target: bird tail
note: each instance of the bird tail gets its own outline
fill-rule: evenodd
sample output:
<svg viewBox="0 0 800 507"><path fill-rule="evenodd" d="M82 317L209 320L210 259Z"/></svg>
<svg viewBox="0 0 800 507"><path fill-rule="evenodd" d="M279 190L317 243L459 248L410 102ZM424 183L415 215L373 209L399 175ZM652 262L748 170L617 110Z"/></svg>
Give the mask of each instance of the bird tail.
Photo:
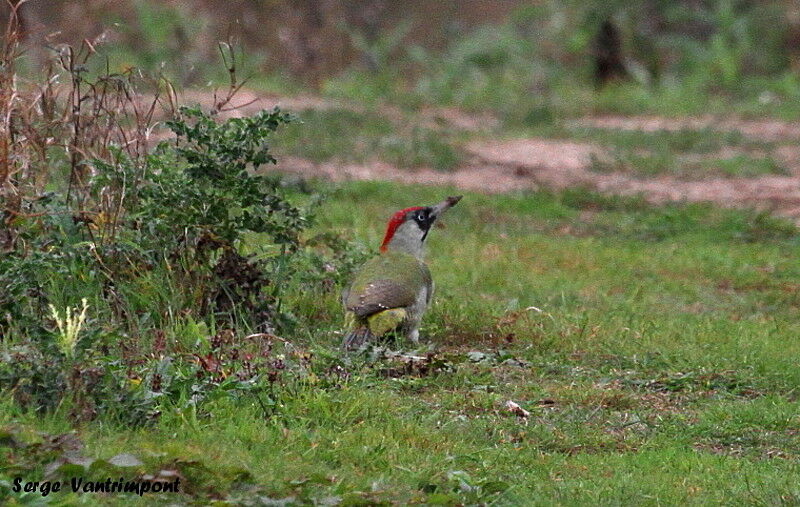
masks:
<svg viewBox="0 0 800 507"><path fill-rule="evenodd" d="M360 350L369 342L384 335L389 331L398 327L407 318L407 313L405 309L401 308L394 308L379 312L369 316L364 320L358 320L353 312L347 312L345 316L345 326L351 329L342 341L342 351L349 351Z"/></svg>
<svg viewBox="0 0 800 507"><path fill-rule="evenodd" d="M364 345L374 338L374 336L367 325L359 325L348 332L348 333L344 338L341 347L343 351L351 351L358 350L364 347Z"/></svg>

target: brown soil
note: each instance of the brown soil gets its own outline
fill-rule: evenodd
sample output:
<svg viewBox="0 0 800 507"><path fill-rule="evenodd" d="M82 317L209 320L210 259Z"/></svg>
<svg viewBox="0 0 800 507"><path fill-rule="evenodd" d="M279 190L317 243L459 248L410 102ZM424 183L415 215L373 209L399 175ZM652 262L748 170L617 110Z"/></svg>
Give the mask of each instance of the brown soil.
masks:
<svg viewBox="0 0 800 507"><path fill-rule="evenodd" d="M517 174L522 174L551 188L564 188L574 186L585 186L601 192L625 195L642 194L649 202L660 203L671 201L709 201L725 206L747 206L772 210L785 216L800 217L800 176L764 176L756 178L710 178L697 181L688 181L666 176L649 179L634 178L627 174L617 173L597 173L589 170L591 155L602 156L602 150L596 146L549 140L528 139L503 142L492 142L473 145L470 151L488 163L515 167ZM795 158L791 164L794 168L798 162ZM791 150L787 149L785 155L790 155Z"/></svg>
<svg viewBox="0 0 800 507"><path fill-rule="evenodd" d="M792 176L765 176L754 178L710 178L697 181L688 181L666 176L644 179L621 173L598 173L590 170L592 156L604 157L604 148L592 144L536 138L509 140L491 140L475 141L464 147L469 156L463 165L450 173L426 168L402 169L377 161L361 164L329 162L317 163L293 157L284 157L279 161L278 170L308 177L320 177L336 181L349 180L380 180L437 185L447 185L475 191L495 193L544 187L555 189L580 186L606 193L626 195L640 194L653 203L676 201L709 201L725 206L745 206L768 210L800 220L800 130L800 124L775 120L748 120L710 117L682 118L596 116L576 120L575 124L611 129L668 130L711 128L739 130L743 135L759 140L782 143L772 155L792 172ZM306 95L293 97L261 96L246 90L240 93L231 104L241 108L221 114L234 117L279 104L284 110L333 109L341 108L362 111L363 107L347 102L330 100ZM498 123L492 116L471 115L455 109L429 108L414 118L419 121L473 131L493 129ZM183 95L184 100L212 107L213 99L209 93L192 91ZM409 121L408 115L390 105L377 109L395 122Z"/></svg>

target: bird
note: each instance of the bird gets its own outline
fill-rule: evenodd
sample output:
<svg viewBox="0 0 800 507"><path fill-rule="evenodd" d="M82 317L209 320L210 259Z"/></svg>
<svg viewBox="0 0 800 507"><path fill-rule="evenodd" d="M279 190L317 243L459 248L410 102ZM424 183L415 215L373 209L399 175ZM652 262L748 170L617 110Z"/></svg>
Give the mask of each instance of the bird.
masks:
<svg viewBox="0 0 800 507"><path fill-rule="evenodd" d="M362 349L369 344L393 331L399 331L401 335L416 345L419 341L419 329L423 315L430 304L434 286L429 269L424 261L424 245L430 229L441 215L461 200L463 196L451 196L432 206L417 206L401 209L390 216L378 255L367 261L355 274L350 285L342 292L342 300L345 311L345 326L348 330L342 342L342 349L347 352Z"/></svg>

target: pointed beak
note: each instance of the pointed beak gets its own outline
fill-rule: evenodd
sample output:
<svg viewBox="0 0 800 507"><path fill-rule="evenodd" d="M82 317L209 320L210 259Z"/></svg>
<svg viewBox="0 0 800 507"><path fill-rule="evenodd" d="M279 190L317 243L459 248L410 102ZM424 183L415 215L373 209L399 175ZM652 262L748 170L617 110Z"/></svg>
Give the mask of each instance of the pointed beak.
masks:
<svg viewBox="0 0 800 507"><path fill-rule="evenodd" d="M434 219L437 218L447 210L452 207L461 200L463 196L451 196L439 203L430 207L430 214Z"/></svg>

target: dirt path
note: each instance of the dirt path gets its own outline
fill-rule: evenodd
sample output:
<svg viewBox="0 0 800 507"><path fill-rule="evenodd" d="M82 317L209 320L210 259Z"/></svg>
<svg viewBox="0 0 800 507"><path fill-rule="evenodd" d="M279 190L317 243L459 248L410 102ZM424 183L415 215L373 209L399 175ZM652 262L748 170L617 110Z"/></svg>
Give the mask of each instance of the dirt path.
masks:
<svg viewBox="0 0 800 507"><path fill-rule="evenodd" d="M475 143L469 147L471 153L490 164L513 168L519 177L528 177L551 188L563 188L575 186L585 186L603 192L624 195L642 194L649 202L660 203L672 201L710 201L726 206L750 206L774 211L785 216L800 217L800 176L766 176L755 178L710 178L697 181L687 181L665 176L651 179L635 178L623 173L597 173L589 170L592 155L602 156L602 149L597 146L577 143L532 139L511 141Z"/></svg>
<svg viewBox="0 0 800 507"><path fill-rule="evenodd" d="M800 221L800 123L771 120L746 120L706 116L679 119L651 117L592 116L573 121L570 125L612 129L650 131L692 129L738 130L743 135L757 140L786 143L775 150L775 156L793 172L792 176L763 176L755 178L712 178L688 181L666 176L646 179L623 173L601 173L590 171L592 156L602 157L605 151L601 146L570 141L534 138L503 141L486 139L469 143L464 149L469 155L463 165L450 173L428 169L400 169L382 162L355 164L331 162L315 163L299 158L285 157L280 160L277 170L309 177L320 177L336 181L351 180L380 180L437 185L449 185L469 190L494 193L543 187L555 189L582 186L606 193L629 195L642 194L649 202L660 203L675 201L709 201L725 206L746 206L769 210ZM234 111L225 112L222 116L240 116L277 105L288 111L315 109L345 109L365 111L364 107L345 101L336 101L308 95L291 97L261 96L244 89L231 104L242 106ZM497 127L497 120L488 115L472 115L450 108L430 108L417 114L413 121L450 126L461 130L480 131ZM208 92L189 91L183 94L183 99L210 107L214 100ZM377 110L396 122L409 122L409 115L392 106L382 106Z"/></svg>
<svg viewBox="0 0 800 507"><path fill-rule="evenodd" d="M713 178L700 181L687 181L666 177L643 180L619 173L601 174L588 170L592 153L598 152L599 148L578 143L533 139L502 142L471 143L467 150L474 156L471 162L452 172L445 173L427 169L399 169L383 162L364 164L314 163L304 159L284 158L279 163L278 170L308 177L320 177L335 181L358 180L379 180L438 185L448 185L469 190L495 193L544 187L554 189L580 186L594 189L601 192L623 195L643 194L648 201L659 204L676 201L700 202L709 201L725 206L745 206L771 210L780 215L800 219L800 178L793 176L774 176L754 178Z"/></svg>

